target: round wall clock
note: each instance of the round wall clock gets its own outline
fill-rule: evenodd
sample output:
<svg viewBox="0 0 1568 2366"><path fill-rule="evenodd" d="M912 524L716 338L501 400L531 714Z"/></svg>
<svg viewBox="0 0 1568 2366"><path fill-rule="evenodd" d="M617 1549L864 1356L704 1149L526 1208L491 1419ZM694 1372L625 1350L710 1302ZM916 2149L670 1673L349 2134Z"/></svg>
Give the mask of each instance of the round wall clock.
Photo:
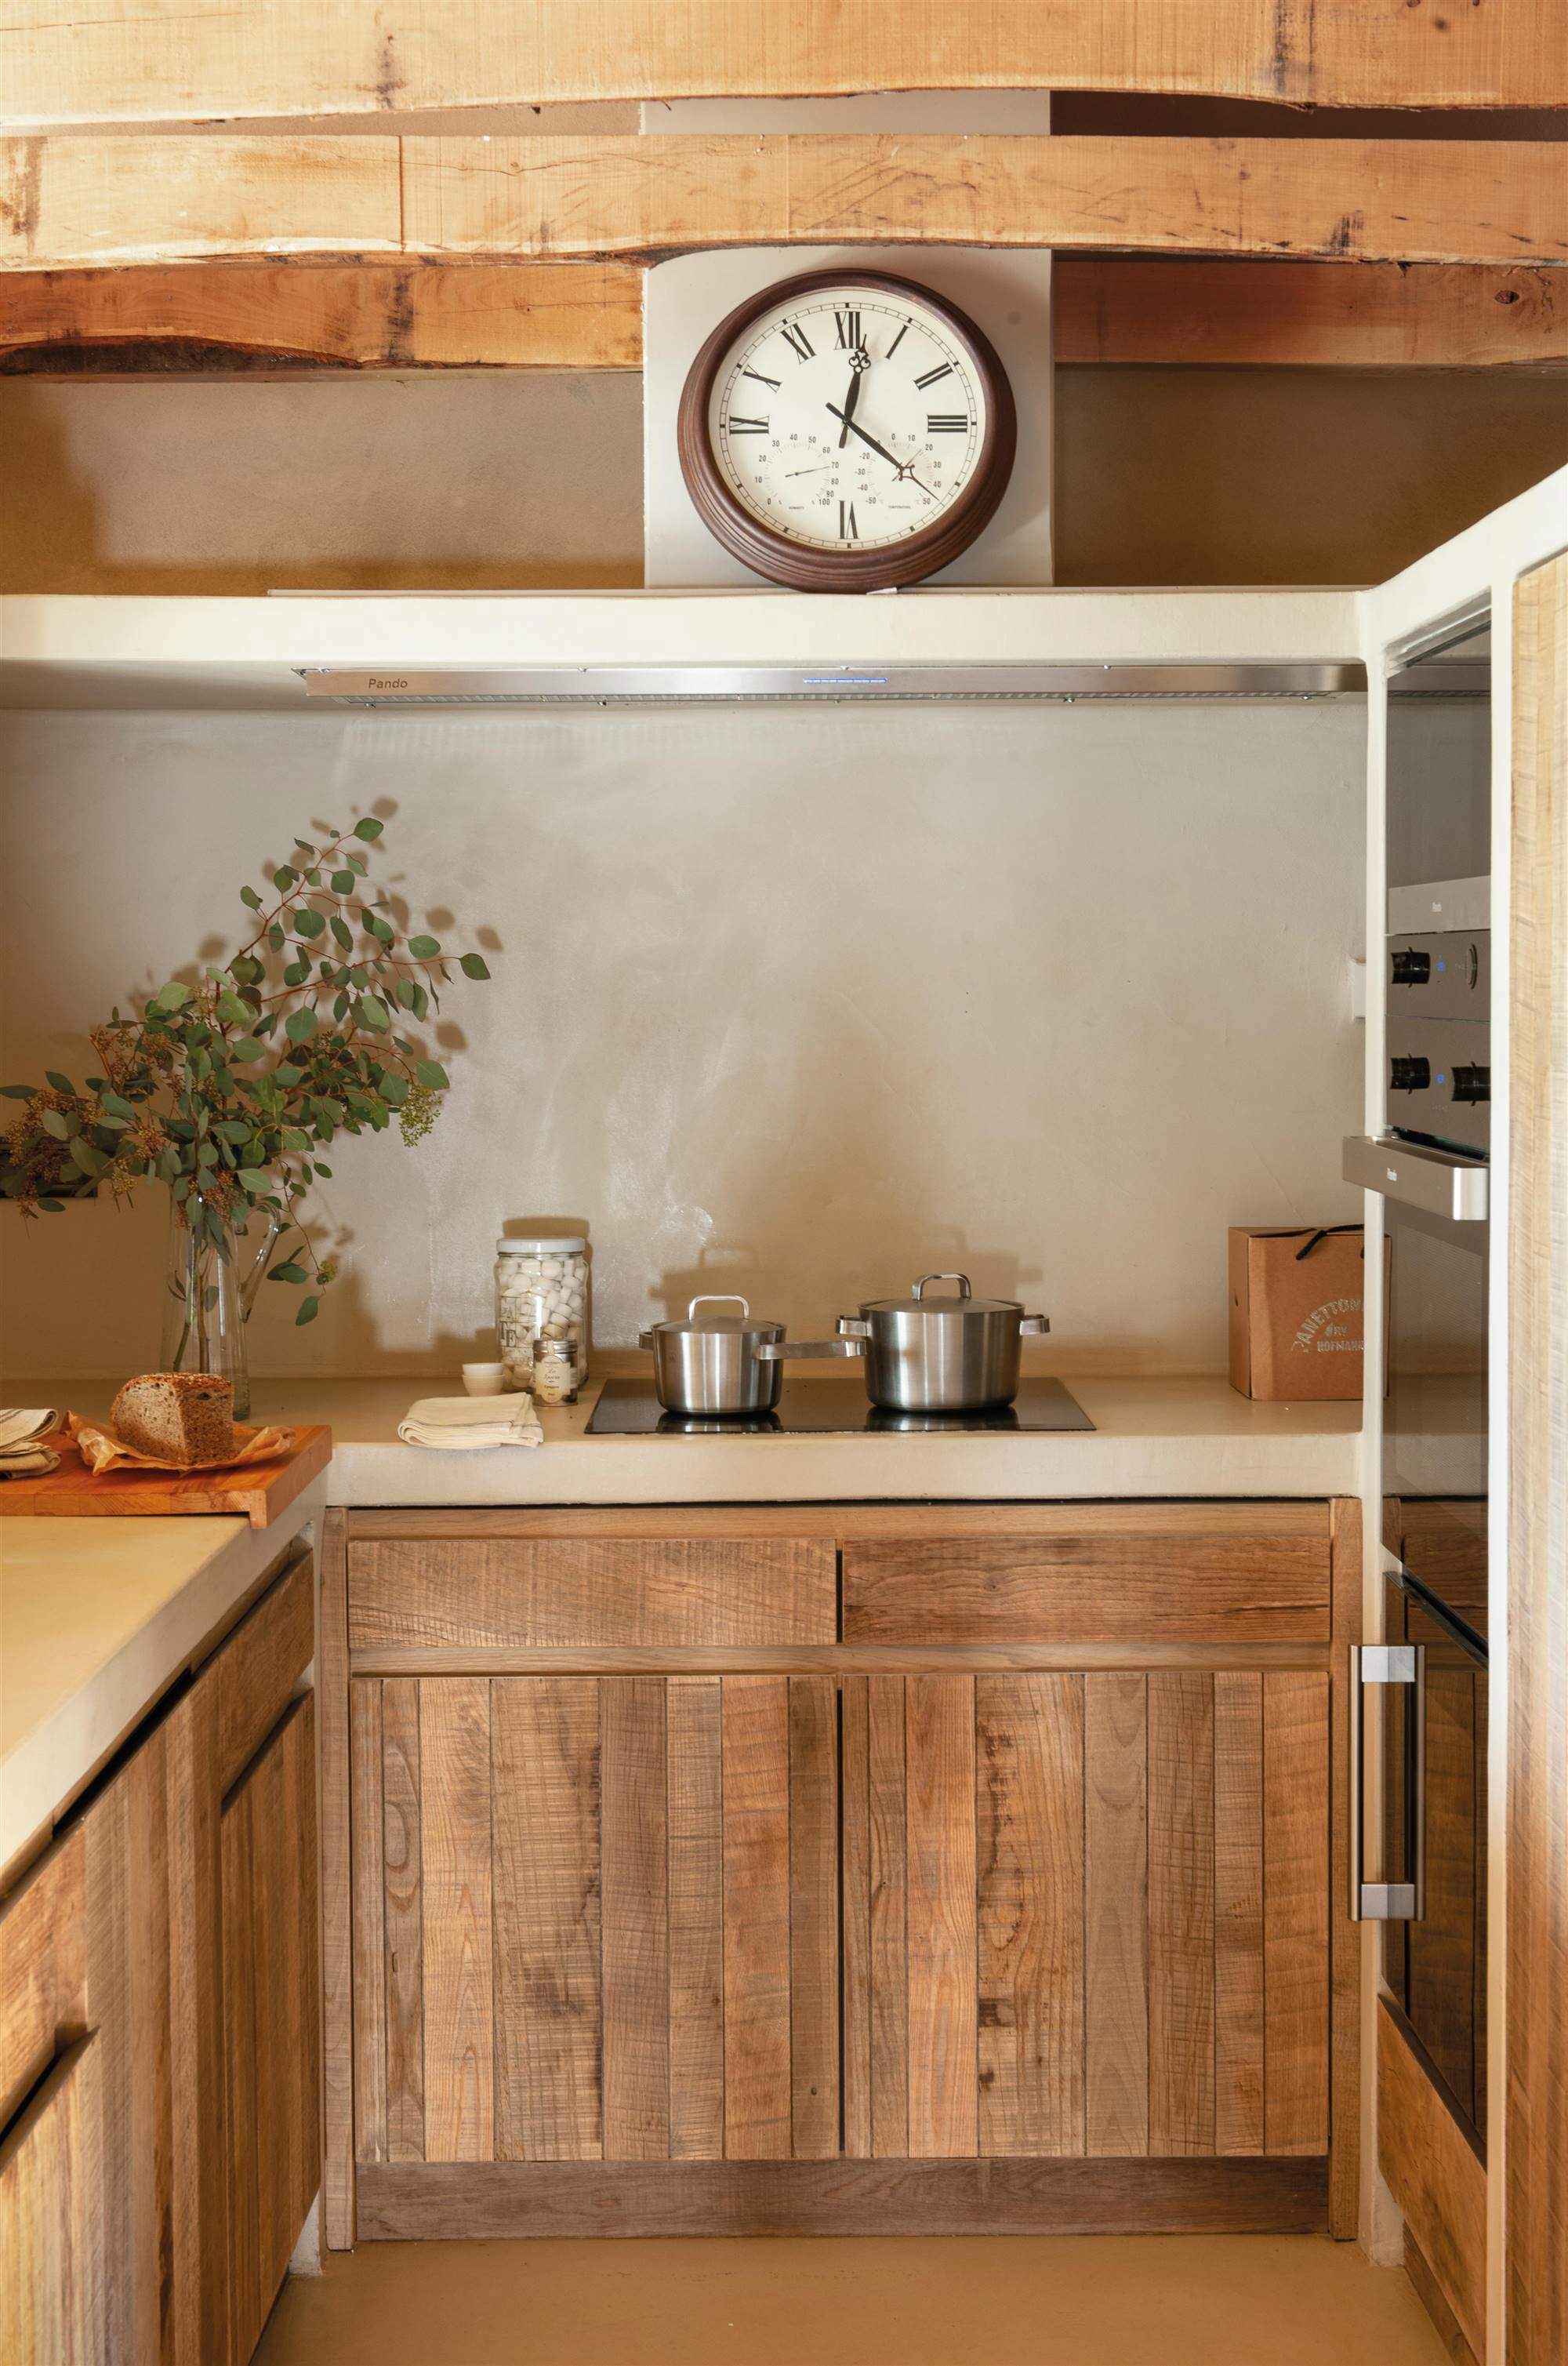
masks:
<svg viewBox="0 0 1568 2366"><path fill-rule="evenodd" d="M864 592L915 583L941 569L969 546L994 514L1011 475L1017 431L1012 389L990 341L957 307L914 282L879 272L844 268L790 277L752 296L717 326L692 364L680 400L678 438L680 465L694 506L720 544L760 575L795 589Z"/></svg>

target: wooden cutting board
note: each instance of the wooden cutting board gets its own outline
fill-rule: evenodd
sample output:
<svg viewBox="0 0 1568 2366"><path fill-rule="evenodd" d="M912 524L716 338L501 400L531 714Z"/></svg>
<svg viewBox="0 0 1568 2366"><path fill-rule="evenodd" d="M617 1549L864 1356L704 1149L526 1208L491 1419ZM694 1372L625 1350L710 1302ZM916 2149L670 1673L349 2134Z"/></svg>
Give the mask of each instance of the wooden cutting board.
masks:
<svg viewBox="0 0 1568 2366"><path fill-rule="evenodd" d="M331 1456L331 1432L326 1425L294 1425L294 1448L274 1459L229 1470L181 1471L121 1468L96 1476L88 1469L67 1432L57 1432L41 1441L62 1455L60 1468L50 1473L0 1481L0 1516L50 1516L213 1515L246 1517L254 1528L271 1525L326 1467Z"/></svg>

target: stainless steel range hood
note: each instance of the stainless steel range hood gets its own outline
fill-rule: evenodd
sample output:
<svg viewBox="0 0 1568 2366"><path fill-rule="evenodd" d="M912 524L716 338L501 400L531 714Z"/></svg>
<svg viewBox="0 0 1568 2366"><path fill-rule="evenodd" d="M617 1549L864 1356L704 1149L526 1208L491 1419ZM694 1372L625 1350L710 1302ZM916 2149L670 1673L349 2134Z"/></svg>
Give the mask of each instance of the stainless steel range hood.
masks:
<svg viewBox="0 0 1568 2366"><path fill-rule="evenodd" d="M951 701L1058 702L1130 700L1317 700L1365 694L1367 675L1361 663L1078 663L1074 662L926 664L898 667L678 666L520 667L481 670L454 668L372 670L329 667L298 669L308 698L342 705L376 708L515 704L577 707L703 703L819 703Z"/></svg>

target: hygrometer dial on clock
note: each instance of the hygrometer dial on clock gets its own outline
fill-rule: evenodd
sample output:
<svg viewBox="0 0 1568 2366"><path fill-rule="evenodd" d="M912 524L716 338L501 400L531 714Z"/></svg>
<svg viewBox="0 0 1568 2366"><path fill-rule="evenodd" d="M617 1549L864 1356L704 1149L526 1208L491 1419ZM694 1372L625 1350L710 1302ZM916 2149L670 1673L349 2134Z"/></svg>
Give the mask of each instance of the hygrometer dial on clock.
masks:
<svg viewBox="0 0 1568 2366"><path fill-rule="evenodd" d="M969 546L993 515L1011 475L1016 435L1013 393L991 344L957 307L914 282L878 272L838 270L799 276L756 294L718 325L694 361L680 400L678 443L685 482L700 515L722 546L760 575L797 589L865 591L913 584L938 570Z"/></svg>

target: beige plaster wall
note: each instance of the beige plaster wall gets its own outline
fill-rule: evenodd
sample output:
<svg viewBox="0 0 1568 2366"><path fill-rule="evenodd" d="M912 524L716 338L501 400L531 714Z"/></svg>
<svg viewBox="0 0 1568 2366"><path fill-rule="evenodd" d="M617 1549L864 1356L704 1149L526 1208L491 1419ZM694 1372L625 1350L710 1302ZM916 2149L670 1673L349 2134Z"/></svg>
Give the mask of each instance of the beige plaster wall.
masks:
<svg viewBox="0 0 1568 2366"><path fill-rule="evenodd" d="M1338 1179L1338 1143L1359 1111L1361 1031L1350 1016L1346 956L1361 949L1363 708L1284 705L667 712L587 716L11 715L0 721L2 1080L84 1068L84 1025L232 936L239 885L317 817L387 810L386 872L421 918L445 908L496 935L492 985L454 986L442 1022L454 1087L434 1136L412 1151L394 1138L342 1143L318 1214L346 1268L313 1332L292 1329L293 1293L267 1291L252 1342L256 1369L269 1372L454 1369L488 1323L493 1242L505 1222L546 1214L587 1221L594 1243L598 1337L621 1344L700 1288L737 1287L801 1335L925 1268L954 1266L1052 1314L1061 1368L1223 1371L1226 1224L1345 1220L1356 1200ZM164 1205L155 1192L129 1212L84 1204L28 1226L0 1210L0 1355L13 1373L127 1372L155 1358Z"/></svg>
<svg viewBox="0 0 1568 2366"><path fill-rule="evenodd" d="M314 373L283 378L0 379L0 591L249 592L276 587L576 588L637 583L641 569L641 376L477 372L398 376ZM1349 582L1385 576L1568 460L1568 378L1530 371L1203 370L1069 367L1056 377L1058 580L1069 583Z"/></svg>

